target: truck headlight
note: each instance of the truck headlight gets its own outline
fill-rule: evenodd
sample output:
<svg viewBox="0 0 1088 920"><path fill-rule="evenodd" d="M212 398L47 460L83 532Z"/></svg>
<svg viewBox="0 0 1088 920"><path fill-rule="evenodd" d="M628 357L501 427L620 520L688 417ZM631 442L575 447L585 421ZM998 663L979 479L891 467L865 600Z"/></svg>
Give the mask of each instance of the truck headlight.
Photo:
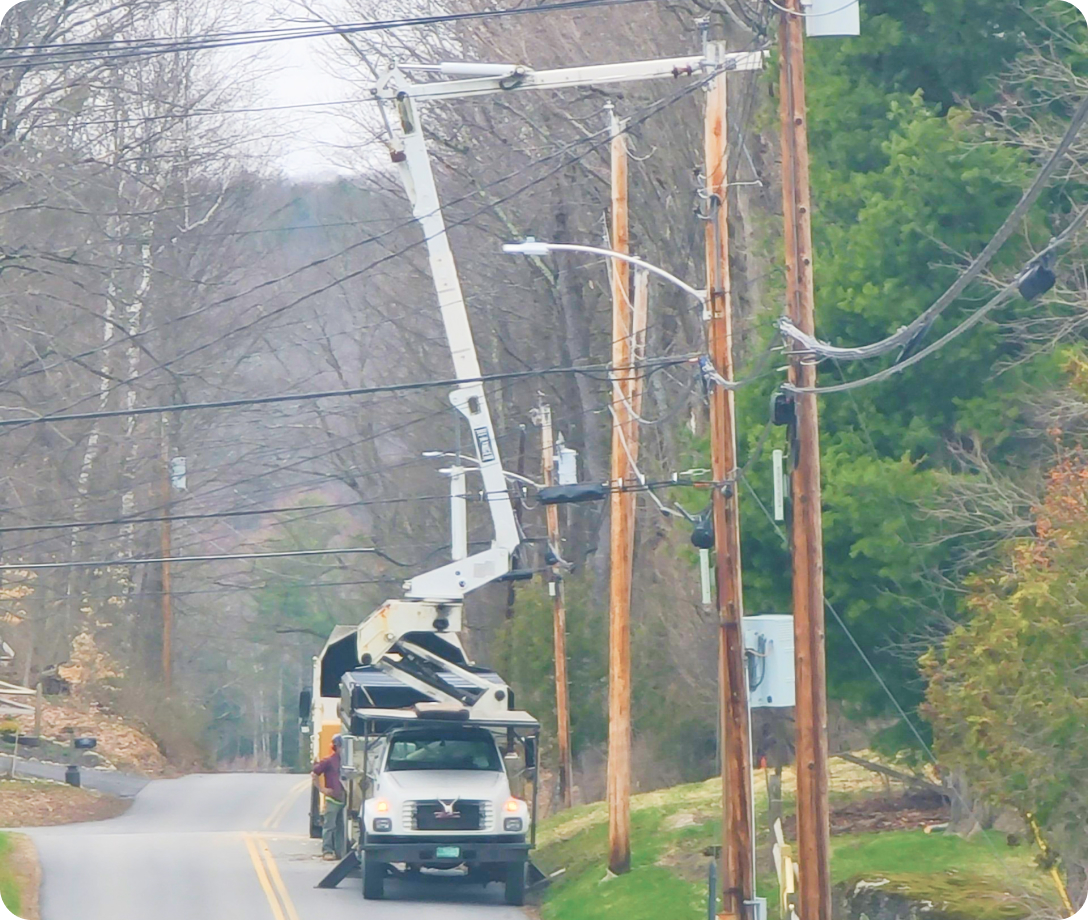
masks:
<svg viewBox="0 0 1088 920"><path fill-rule="evenodd" d="M523 828L523 820L519 817L508 817L504 819L504 832L520 832Z"/></svg>
<svg viewBox="0 0 1088 920"><path fill-rule="evenodd" d="M385 817L375 818L373 822L373 831L381 833L386 833L392 831L392 822L391 818Z"/></svg>

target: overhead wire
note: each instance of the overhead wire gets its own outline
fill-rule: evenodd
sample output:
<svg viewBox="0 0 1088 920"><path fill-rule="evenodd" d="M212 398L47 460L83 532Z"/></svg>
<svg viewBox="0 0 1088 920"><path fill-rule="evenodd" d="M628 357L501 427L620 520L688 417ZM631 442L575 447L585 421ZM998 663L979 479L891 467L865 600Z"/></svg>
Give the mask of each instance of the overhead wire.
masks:
<svg viewBox="0 0 1088 920"><path fill-rule="evenodd" d="M982 272L1017 228L1032 206L1044 190L1088 118L1088 95L1078 105L1063 136L1016 205L982 251L933 304L911 322L891 335L869 345L846 347L832 346L802 331L785 316L778 321L778 327L784 336L800 344L803 349L817 355L843 361L863 360L881 356L899 347L911 344L928 330L932 324L966 289ZM1045 252L1053 250L1051 245Z"/></svg>
<svg viewBox="0 0 1088 920"><path fill-rule="evenodd" d="M571 155L571 160L562 159L558 165L501 197L446 225L447 231L466 224L497 206L523 194L570 165L581 160L611 141L610 128L606 126L557 150L444 204L448 207L475 197L522 174L530 168L564 156L581 147L585 149ZM142 377L166 369L229 338L252 329L347 281L371 272L376 268L427 243L430 238L424 237L398 249L393 250L363 266L339 277L271 310L264 311L255 320L235 326L214 340L189 349L174 357L142 371ZM343 256L360 247L380 240L417 223L413 217L381 233L364 238L331 255L313 260L276 278L255 285L246 290L212 302L166 322L92 348L74 357L84 359L116 345L159 332L170 326L246 297ZM671 94L645 106L636 114L627 119L629 129L643 123L660 111L697 91L728 67L723 65ZM0 383L9 385L17 380L51 370L72 359L66 358L47 366L38 365L29 373L16 375ZM68 406L73 409L84 401L101 398L97 391ZM112 391L126 382L122 381L107 389Z"/></svg>
<svg viewBox="0 0 1088 920"><path fill-rule="evenodd" d="M338 24L325 24L290 28L211 33L178 38L139 37L131 39L106 39L16 47L0 54L0 65L35 67L90 62L113 61L167 54L240 47L278 42L425 27L535 14L620 6L651 2L657 0L559 0L535 5Z"/></svg>
<svg viewBox="0 0 1088 920"><path fill-rule="evenodd" d="M608 364L584 367L573 366L501 373L469 378L449 378L438 380L278 395L259 397L242 397L234 399L194 403L173 404L91 412L41 416L21 419L0 419L0 428L33 424L117 418L128 418L146 415L163 415L183 412L257 406L288 402L307 401L365 395L408 392L416 390L453 387L463 384L479 383L550 375L554 374L606 372L610 369ZM688 362L689 358L667 360L667 366Z"/></svg>
<svg viewBox="0 0 1088 920"><path fill-rule="evenodd" d="M781 387L784 391L797 394L827 394L850 391L885 380L913 366L944 347L982 321L985 317L1008 301L1017 291L1019 280L1015 278L1003 287L997 294L958 325L939 339L902 361L878 372L858 379L827 386L799 387L787 382ZM1035 259L1040 259L1053 252L1068 239L1088 218L1088 206L1078 213L1061 234L1053 239Z"/></svg>

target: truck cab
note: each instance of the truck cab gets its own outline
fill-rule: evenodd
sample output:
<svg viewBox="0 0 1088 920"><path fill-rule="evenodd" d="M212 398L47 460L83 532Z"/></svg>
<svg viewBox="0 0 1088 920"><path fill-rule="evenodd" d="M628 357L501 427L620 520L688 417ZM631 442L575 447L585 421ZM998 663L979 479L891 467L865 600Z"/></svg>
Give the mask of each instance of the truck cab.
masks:
<svg viewBox="0 0 1088 920"><path fill-rule="evenodd" d="M506 903L521 906L525 897L529 854L535 834L535 795L532 803L515 794L517 783L535 778L535 743L537 726L517 719L513 725L415 719L371 737L347 737L346 773L354 787L350 796L359 801L357 843L363 865L363 893L367 899L383 898L385 879L391 875L413 875L423 870L463 869L469 880L485 885L496 881L504 885Z"/></svg>
<svg viewBox="0 0 1088 920"><path fill-rule="evenodd" d="M398 729L387 736L378 753L373 782L363 810L372 842L439 842L452 832L476 842L485 840L523 842L530 823L527 802L513 796L502 753L494 735L486 729L439 725Z"/></svg>

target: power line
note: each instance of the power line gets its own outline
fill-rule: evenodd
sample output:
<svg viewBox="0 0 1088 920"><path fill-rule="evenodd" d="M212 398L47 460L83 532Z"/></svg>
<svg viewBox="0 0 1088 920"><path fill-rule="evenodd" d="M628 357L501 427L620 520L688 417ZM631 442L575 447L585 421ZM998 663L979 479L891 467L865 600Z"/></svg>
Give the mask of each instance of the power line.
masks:
<svg viewBox="0 0 1088 920"><path fill-rule="evenodd" d="M170 563L210 562L333 555L357 555L362 554L375 555L389 559L382 551L372 547L346 547L343 548L246 553L219 554L142 558L118 558L107 560L75 561L21 564L17 563L0 565L0 571L14 571L69 568L103 568L115 566L127 566Z"/></svg>
<svg viewBox="0 0 1088 920"><path fill-rule="evenodd" d="M68 362L83 360L121 343L128 343L155 333L164 333L170 326L254 294L346 255L361 247L381 240L417 223L416 217L410 217L385 231L357 241L333 254L313 260L276 278L261 282L248 289L201 306L155 327L114 339L78 354L44 366L38 362L30 372L17 374L1 382L5 385L54 369ZM609 128L605 127L561 147L444 204L447 208L476 197L522 174L532 167L572 154L570 160L563 160L543 174L447 225L447 231L463 226L497 206L525 193L573 163L579 162L611 141ZM258 318L231 329L213 341L193 347L171 359L144 370L142 376L168 369L183 360L295 308L310 299L355 278L369 273L374 269L425 244L429 238L424 237L378 258L363 266L310 291L279 307L262 313ZM645 122L657 113L700 89L717 75L715 71L642 108L639 114L628 118L628 130ZM96 392L76 401L68 408L73 408L83 402L101 398L101 392ZM106 390L110 393L122 385L123 381ZM583 145L585 149L577 153L570 153Z"/></svg>
<svg viewBox="0 0 1088 920"><path fill-rule="evenodd" d="M0 55L0 64L28 67L96 61L108 61L296 40L425 27L540 13L569 11L644 3L655 0L562 0L557 2L529 6L351 23L264 30L214 33L177 38L155 38L117 39L42 45L17 48Z"/></svg>
<svg viewBox="0 0 1088 920"><path fill-rule="evenodd" d="M799 329L787 318L780 319L777 326L784 336L799 343L804 349L820 356L849 361L863 360L881 356L901 346L908 346L925 334L939 315L965 291L969 284L977 278L1013 233L1041 193L1088 118L1088 95L1078 106L1064 135L1017 204L983 250L936 302L910 323L884 339L864 346L838 347L822 342Z"/></svg>
<svg viewBox="0 0 1088 920"><path fill-rule="evenodd" d="M137 524L232 518L304 512L315 512L324 513L355 508L435 500L448 500L450 495L406 496L384 499L364 500L327 504L318 504L217 511L200 513L178 514L167 516L133 516L85 521L54 522L0 527L0 534L53 530L79 529Z"/></svg>
<svg viewBox="0 0 1088 920"><path fill-rule="evenodd" d="M990 313L1008 301L1017 290L1019 278L1014 278L996 295L957 326L933 343L902 361L871 375L835 385L811 387L798 387L789 383L783 384L782 390L792 393L805 393L826 394L849 391L888 379L925 359L979 323ZM1088 218L1088 207L1084 207L1061 234L1053 239L1050 243L1033 261L1041 260L1062 245Z"/></svg>
<svg viewBox="0 0 1088 920"><path fill-rule="evenodd" d="M220 115L255 114L279 111L318 108L356 104L370 104L375 101L370 98L332 100L323 102L300 103L225 109L200 109L178 112L171 114L158 114L117 118L106 118L90 121L73 121L39 122L30 125L24 133L49 128L71 129L98 126L112 126L120 124L140 124L151 121L177 121L197 117L208 117Z"/></svg>
<svg viewBox="0 0 1088 920"><path fill-rule="evenodd" d="M452 387L468 383L478 383L571 373L593 374L610 370L608 364L582 367L572 366L484 375L473 378L451 378L402 384L395 384L259 397L248 397L208 402L179 404L45 416L27 419L0 419L0 428L34 424L176 413L190 411L246 407L298 401L307 401L343 397L403 392L442 387ZM691 361L690 357L668 359L663 366L671 366Z"/></svg>

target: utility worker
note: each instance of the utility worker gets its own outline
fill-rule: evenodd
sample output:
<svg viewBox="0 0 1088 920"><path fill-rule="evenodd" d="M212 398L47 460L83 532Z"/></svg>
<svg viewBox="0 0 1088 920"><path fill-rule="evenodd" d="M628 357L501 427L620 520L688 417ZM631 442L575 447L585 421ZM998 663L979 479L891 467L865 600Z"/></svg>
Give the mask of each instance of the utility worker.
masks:
<svg viewBox="0 0 1088 920"><path fill-rule="evenodd" d="M332 753L327 757L315 763L311 771L315 783L325 798L325 806L322 841L323 859L332 860L338 859L342 849L341 843L343 826L342 814L346 800L346 795L341 779L341 756L342 738L338 733L332 740Z"/></svg>

